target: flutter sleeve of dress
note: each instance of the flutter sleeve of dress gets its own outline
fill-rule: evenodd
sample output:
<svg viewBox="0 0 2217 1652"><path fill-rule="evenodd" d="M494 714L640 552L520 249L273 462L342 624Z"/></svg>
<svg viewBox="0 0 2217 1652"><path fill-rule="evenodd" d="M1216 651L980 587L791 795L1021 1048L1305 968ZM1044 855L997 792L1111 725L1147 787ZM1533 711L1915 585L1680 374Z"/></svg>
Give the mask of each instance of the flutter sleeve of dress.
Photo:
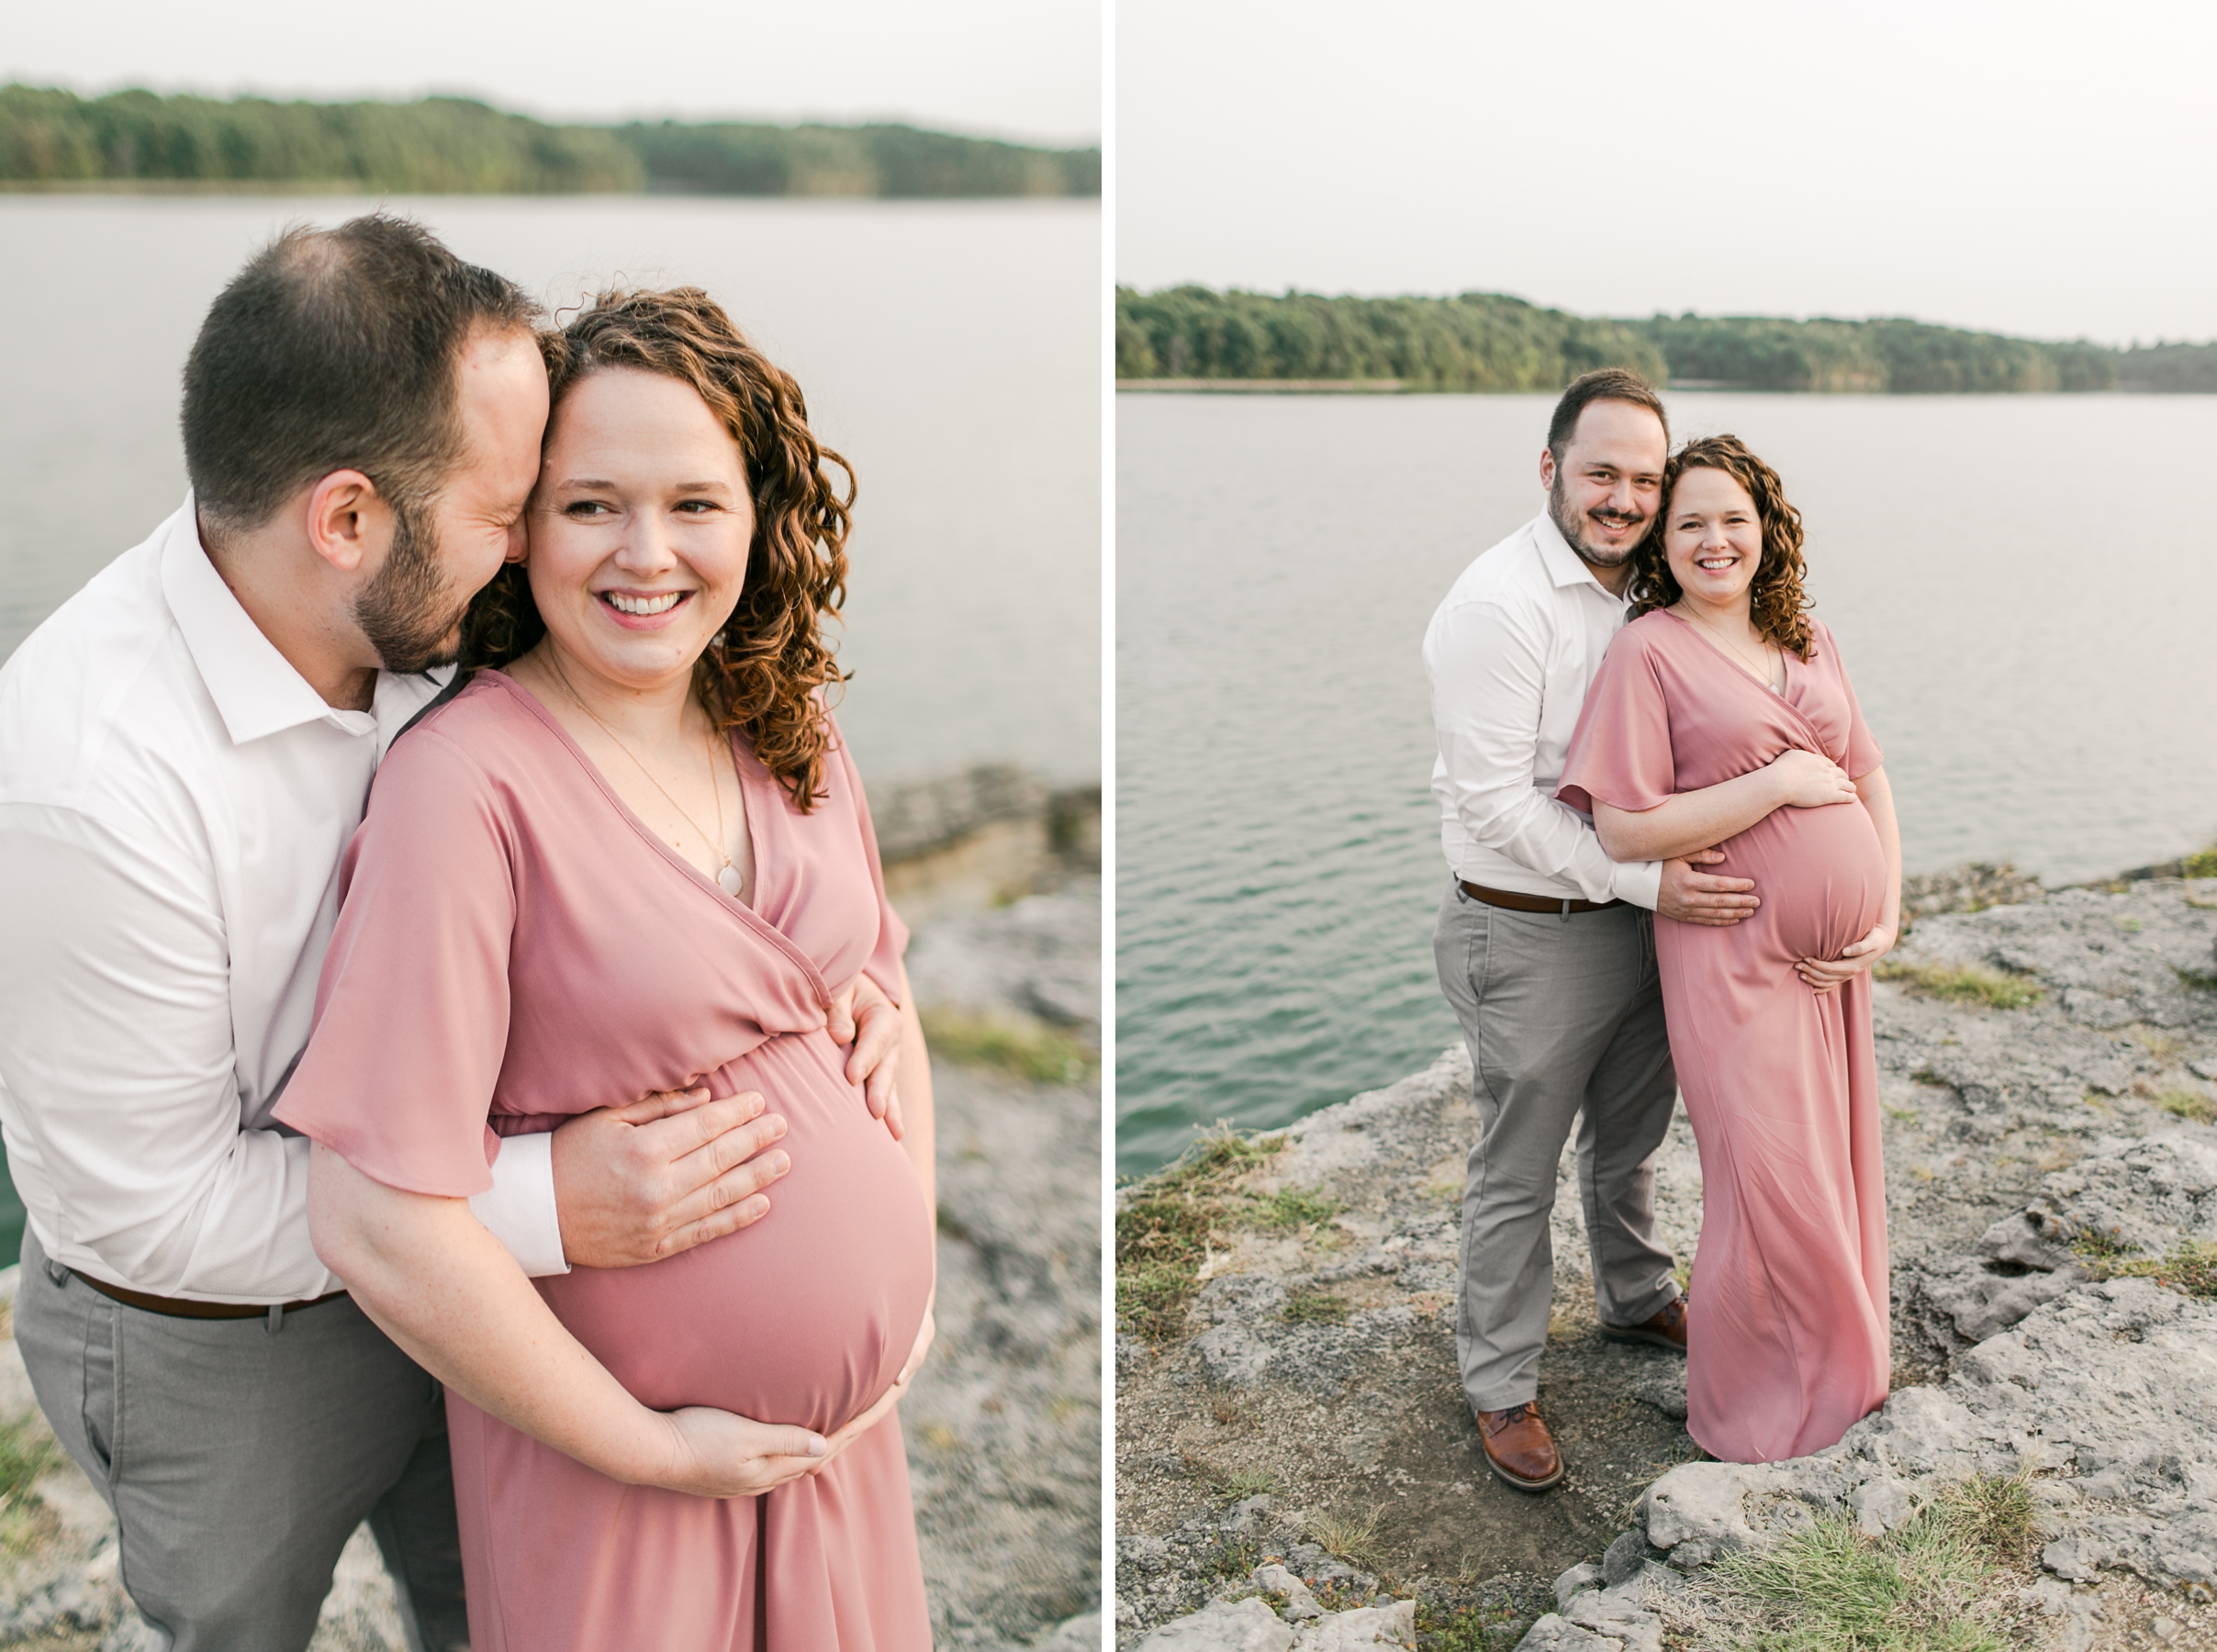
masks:
<svg viewBox="0 0 2217 1652"><path fill-rule="evenodd" d="M1836 640L1829 629L1820 621L1814 623L1820 628L1819 647L1830 654L1846 705L1848 716L1846 752L1842 765L1852 779L1859 779L1883 765L1883 752L1864 718Z"/></svg>
<svg viewBox="0 0 2217 1652"><path fill-rule="evenodd" d="M341 863L341 910L320 976L310 1040L274 1113L280 1121L334 1149L364 1174L396 1189L435 1196L469 1197L493 1186L488 1166L498 1143L486 1125L507 1042L509 1018L509 958L516 913L513 822L484 771L432 724L397 742L376 776L365 817Z"/></svg>
<svg viewBox="0 0 2217 1652"><path fill-rule="evenodd" d="M1640 812L1666 802L1677 791L1668 708L1655 657L1644 637L1629 626L1613 640L1589 688L1569 745L1556 798L1589 815L1596 799L1629 812Z"/></svg>
<svg viewBox="0 0 2217 1652"><path fill-rule="evenodd" d="M873 823L862 785L844 739L835 737L834 750L856 814L878 910L879 924L876 943L862 970L897 1005L903 1001L901 960L910 938L910 931L889 902Z"/></svg>

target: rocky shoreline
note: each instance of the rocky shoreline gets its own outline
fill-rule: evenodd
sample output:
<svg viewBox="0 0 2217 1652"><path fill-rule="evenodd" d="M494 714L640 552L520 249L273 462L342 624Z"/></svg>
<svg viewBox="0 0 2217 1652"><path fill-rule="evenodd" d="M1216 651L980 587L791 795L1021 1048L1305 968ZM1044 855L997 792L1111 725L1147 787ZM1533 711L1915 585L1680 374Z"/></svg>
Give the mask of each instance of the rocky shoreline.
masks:
<svg viewBox="0 0 2217 1652"><path fill-rule="evenodd" d="M1151 1344L1118 1335L1116 1639L1121 1649L1386 1646L1614 1652L1729 1646L1738 1638L1720 1558L1762 1552L1838 1514L1874 1537L1897 1530L1968 1475L2019 1477L2036 1511L2037 1539L2006 1583L2007 1643L2088 1652L2134 1646L2217 1647L2217 880L2200 861L2099 887L2048 891L2001 868L1970 868L1913 889L1916 920L1875 994L1894 1267L1894 1391L1886 1406L1819 1457L1760 1468L1702 1461L1685 1434L1684 1361L1664 1351L1605 1343L1596 1333L1579 1203L1567 1156L1554 1215L1556 1298L1540 1400L1570 1464L1563 1484L1534 1499L1488 1475L1456 1380L1451 1323L1461 1161L1474 1119L1464 1052L1265 1138L1219 1212L1181 1322ZM1660 1222L1684 1262L1699 1233L1699 1161L1682 1115L1659 1161ZM1121 1222L1161 1179L1120 1193ZM1291 1227L1256 1215L1289 1208L1317 1214Z"/></svg>
<svg viewBox="0 0 2217 1652"><path fill-rule="evenodd" d="M952 1030L934 1039L939 1170L937 1342L901 1410L936 1645L981 1652L1092 1652L1101 1645L1100 1133L1101 942L1098 787L1057 793L1014 770L989 769L891 792L875 806L895 902L915 929L909 957L912 983L928 1022ZM0 1647L134 1652L148 1642L118 1582L113 1519L90 1483L53 1446L12 1340L0 1334ZM399 1652L403 1643L383 1564L364 1527L344 1552L310 1652ZM0 1275L0 1298L12 1302L15 1269ZM1051 1078L1040 1078L1040 1053L1051 1054Z"/></svg>

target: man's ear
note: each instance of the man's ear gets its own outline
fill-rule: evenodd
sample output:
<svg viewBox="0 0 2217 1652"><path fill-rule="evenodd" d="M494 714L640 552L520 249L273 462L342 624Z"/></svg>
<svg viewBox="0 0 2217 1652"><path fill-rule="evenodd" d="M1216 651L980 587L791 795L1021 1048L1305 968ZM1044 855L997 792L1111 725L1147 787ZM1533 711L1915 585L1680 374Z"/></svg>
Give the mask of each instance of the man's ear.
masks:
<svg viewBox="0 0 2217 1652"><path fill-rule="evenodd" d="M1556 471L1555 457L1551 448L1543 448L1540 468L1540 480L1543 488L1551 491Z"/></svg>
<svg viewBox="0 0 2217 1652"><path fill-rule="evenodd" d="M323 476L308 492L306 526L308 540L316 553L340 573L353 574L381 559L376 553L392 540L394 515L371 479L357 470L340 470Z"/></svg>

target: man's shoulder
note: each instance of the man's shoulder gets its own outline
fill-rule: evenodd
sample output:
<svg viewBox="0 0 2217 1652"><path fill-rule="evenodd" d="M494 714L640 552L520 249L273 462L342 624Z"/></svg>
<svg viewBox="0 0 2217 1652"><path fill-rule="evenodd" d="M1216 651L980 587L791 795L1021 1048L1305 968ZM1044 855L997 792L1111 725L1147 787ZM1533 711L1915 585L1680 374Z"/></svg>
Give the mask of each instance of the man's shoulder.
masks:
<svg viewBox="0 0 2217 1652"><path fill-rule="evenodd" d="M1470 604L1490 603L1524 608L1542 607L1551 587L1535 530L1538 519L1515 530L1474 558L1456 579L1440 603L1441 612Z"/></svg>
<svg viewBox="0 0 2217 1652"><path fill-rule="evenodd" d="M34 630L0 670L0 799L81 805L106 791L141 755L155 771L174 771L204 739L205 697L162 588L160 534L117 558Z"/></svg>

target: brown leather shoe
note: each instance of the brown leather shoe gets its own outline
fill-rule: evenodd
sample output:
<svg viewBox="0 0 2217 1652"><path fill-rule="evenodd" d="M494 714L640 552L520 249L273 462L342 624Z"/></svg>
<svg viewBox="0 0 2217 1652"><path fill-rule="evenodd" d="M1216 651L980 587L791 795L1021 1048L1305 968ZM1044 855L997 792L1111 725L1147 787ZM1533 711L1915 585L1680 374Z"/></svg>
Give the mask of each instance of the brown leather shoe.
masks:
<svg viewBox="0 0 2217 1652"><path fill-rule="evenodd" d="M1634 1326L1619 1327L1604 1324L1600 1326L1602 1335L1608 1340L1627 1343L1640 1342L1673 1349L1682 1354L1686 1351L1687 1338L1688 1298L1682 1294L1647 1320Z"/></svg>
<svg viewBox="0 0 2217 1652"><path fill-rule="evenodd" d="M1563 1465L1548 1429L1530 1401L1503 1410L1476 1412L1484 1452L1493 1472L1508 1485L1524 1491L1540 1491L1557 1483L1563 1476Z"/></svg>

